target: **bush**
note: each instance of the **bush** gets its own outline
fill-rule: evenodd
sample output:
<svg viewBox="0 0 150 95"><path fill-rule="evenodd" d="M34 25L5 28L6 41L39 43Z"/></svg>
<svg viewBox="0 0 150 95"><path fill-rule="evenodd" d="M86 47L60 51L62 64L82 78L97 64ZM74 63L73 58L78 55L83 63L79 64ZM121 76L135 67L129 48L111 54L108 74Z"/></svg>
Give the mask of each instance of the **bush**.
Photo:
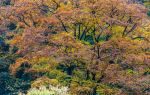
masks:
<svg viewBox="0 0 150 95"><path fill-rule="evenodd" d="M37 88L33 88L28 91L27 95L69 95L68 90L68 88L66 87L57 86L55 87L51 85L50 84L48 88L44 86L41 86L38 90Z"/></svg>

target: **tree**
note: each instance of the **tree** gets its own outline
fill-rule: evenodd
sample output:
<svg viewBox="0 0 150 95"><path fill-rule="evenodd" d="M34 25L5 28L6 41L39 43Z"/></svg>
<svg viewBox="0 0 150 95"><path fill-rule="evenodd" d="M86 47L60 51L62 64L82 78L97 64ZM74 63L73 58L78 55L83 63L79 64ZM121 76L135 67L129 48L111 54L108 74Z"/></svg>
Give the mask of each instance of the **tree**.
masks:
<svg viewBox="0 0 150 95"><path fill-rule="evenodd" d="M19 56L9 68L12 75L17 78L31 82L35 82L36 80L47 76L47 80L55 80L62 85L66 85L70 87L71 93L80 95L87 94L91 94L95 95L101 93L99 94L104 94L108 93L111 95L118 94L122 94L126 95L131 94L135 95L140 94L147 94L149 89L147 84L144 84L149 82L149 69L150 65L149 54L149 35L150 37L149 28L149 21L146 14L147 9L141 5L130 2L126 0L92 0L94 1L86 0L18 0L13 2L13 4L8 6L2 6L0 9L1 11L0 16L1 26L6 32L6 36L7 41L10 45L10 49L12 54L16 54ZM46 81L47 83L52 82L50 81Z"/></svg>

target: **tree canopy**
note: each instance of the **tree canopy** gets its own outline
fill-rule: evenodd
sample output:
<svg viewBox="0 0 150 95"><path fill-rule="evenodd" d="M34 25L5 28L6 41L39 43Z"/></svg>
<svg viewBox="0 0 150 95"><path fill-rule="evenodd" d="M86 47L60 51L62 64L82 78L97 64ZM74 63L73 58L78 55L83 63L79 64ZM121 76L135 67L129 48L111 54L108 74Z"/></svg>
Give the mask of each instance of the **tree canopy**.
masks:
<svg viewBox="0 0 150 95"><path fill-rule="evenodd" d="M29 95L33 95L30 93L35 93L34 90L40 91L44 85L43 93L47 93L58 92L49 90L59 89L55 86L59 85L61 90L63 90L62 86L66 86L68 90L64 87L64 92L70 95L150 95L150 21L148 15L147 16L149 9L142 5L143 1L139 3L135 0L0 0L0 62L0 73L2 72L0 79L1 80L0 84L6 86L0 90L6 89L4 90L1 95L12 93L9 95L18 95L20 92ZM9 82L13 81L15 85L9 84ZM14 90L7 88L8 84ZM50 86L51 88L48 89L44 88ZM50 94L43 94L46 95L52 95ZM50 89L54 87L54 89Z"/></svg>

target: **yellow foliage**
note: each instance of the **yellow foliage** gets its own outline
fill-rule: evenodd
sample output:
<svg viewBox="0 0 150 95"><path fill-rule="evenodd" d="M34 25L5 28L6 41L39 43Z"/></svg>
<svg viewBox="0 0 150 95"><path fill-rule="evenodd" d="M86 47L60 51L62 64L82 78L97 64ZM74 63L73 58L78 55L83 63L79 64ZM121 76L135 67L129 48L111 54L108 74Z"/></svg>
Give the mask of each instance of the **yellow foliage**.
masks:
<svg viewBox="0 0 150 95"><path fill-rule="evenodd" d="M39 78L32 82L34 83L31 84L31 88L37 88L44 85L44 86L48 86L51 85L55 86L59 85L59 84L58 80L54 79L50 79L47 77L43 77Z"/></svg>

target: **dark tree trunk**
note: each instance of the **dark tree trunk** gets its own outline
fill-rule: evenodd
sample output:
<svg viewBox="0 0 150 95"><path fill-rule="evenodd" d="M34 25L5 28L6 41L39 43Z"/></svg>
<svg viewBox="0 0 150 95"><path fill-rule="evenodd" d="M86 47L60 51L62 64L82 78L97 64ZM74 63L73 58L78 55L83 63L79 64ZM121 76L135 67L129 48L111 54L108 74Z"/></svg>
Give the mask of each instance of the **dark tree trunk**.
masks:
<svg viewBox="0 0 150 95"><path fill-rule="evenodd" d="M76 31L77 33L76 28L76 24L75 26L74 33L74 38L76 39L77 34Z"/></svg>
<svg viewBox="0 0 150 95"><path fill-rule="evenodd" d="M90 78L89 75L90 74L88 69L86 72L86 80L88 80Z"/></svg>
<svg viewBox="0 0 150 95"><path fill-rule="evenodd" d="M99 46L97 46L97 56L98 60L100 57L100 53Z"/></svg>
<svg viewBox="0 0 150 95"><path fill-rule="evenodd" d="M81 31L81 25L79 23L78 33L79 31L78 35L78 39L80 39Z"/></svg>
<svg viewBox="0 0 150 95"><path fill-rule="evenodd" d="M92 80L94 80L95 82L96 78L96 74L94 73L92 73Z"/></svg>

